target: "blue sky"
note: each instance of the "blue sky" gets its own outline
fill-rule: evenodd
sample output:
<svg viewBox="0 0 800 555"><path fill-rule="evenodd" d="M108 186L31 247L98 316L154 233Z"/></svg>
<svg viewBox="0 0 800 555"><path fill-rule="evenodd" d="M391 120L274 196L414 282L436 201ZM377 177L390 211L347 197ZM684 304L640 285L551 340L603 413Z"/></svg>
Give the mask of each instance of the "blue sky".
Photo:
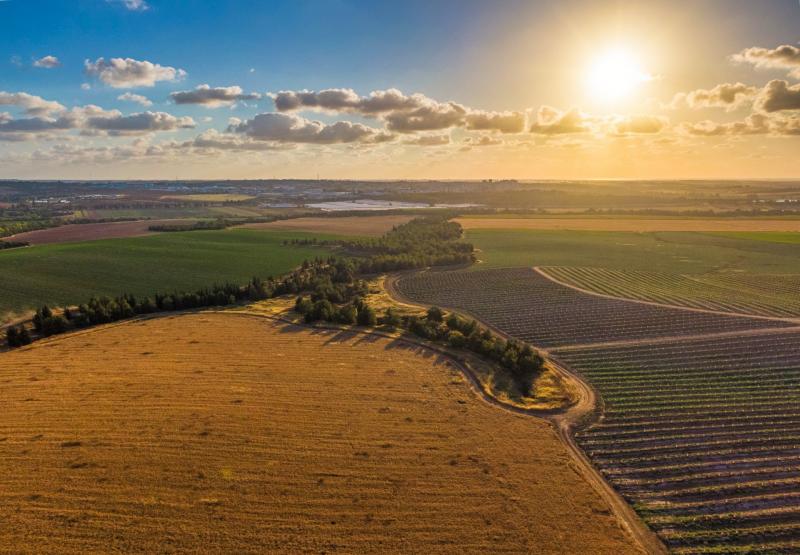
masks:
<svg viewBox="0 0 800 555"><path fill-rule="evenodd" d="M735 82L762 88L772 79L786 80L789 94L797 84L791 65L763 67L755 63L731 63L730 56L749 48L797 47L800 27L800 4L795 0L577 1L497 1L443 0L388 2L341 0L248 1L146 0L73 0L69 1L5 0L0 7L0 91L33 95L62 104L66 110L91 104L125 116L145 110L194 119L194 125L150 133L119 133L106 138L95 128L92 137L74 130L60 134L17 135L0 144L14 175L81 173L68 163L32 164L33 153L69 152L58 141L66 135L93 148L119 148L131 142L187 141L209 129L228 134L229 117L244 121L275 110L267 92L334 89L352 89L360 95L396 87L405 94L420 93L435 102L454 101L469 111L525 113L526 130L538 112L545 118L575 110L609 120L642 115L669 119L669 125L710 121L721 126L744 120L749 114L723 107L710 114L680 106L664 111L675 95ZM534 177L544 158L547 176L569 176L577 166L563 153L543 158L557 147L607 148L610 144L586 142L588 124L575 126L574 133L548 133L531 140L533 153L510 152L522 139L493 128L478 136L463 126L427 127L411 136L409 131L368 150L376 164L379 160L407 161L392 170L407 177L422 166L424 176L440 176L464 165L460 157L483 158L483 164L470 160L470 172L486 167L486 173ZM622 101L608 103L584 83L595 59L620 45L636 56L647 79ZM157 81L151 86L114 87L85 71L84 63L121 57L185 71L185 78ZM280 139L281 147L299 146L296 153L275 152L256 160L254 172L286 172L303 167L303 157L353 151L350 139L316 148ZM175 105L169 93L191 90L204 83L214 87L240 86L243 92L263 95L260 100L238 102L211 109L206 105ZM773 135L788 135L797 112L784 110L759 132L762 150L787 153L798 146L796 138L773 141ZM343 120L381 129L388 117L347 109L298 111L296 116L328 124ZM125 160L97 162L103 176L131 176ZM365 151L353 157L352 176L367 176ZM623 167L592 167L598 178L630 173ZM153 104L145 107L117 98L126 92L146 96ZM180 164L174 159L155 161L150 176ZM34 67L33 62L47 55L58 58L57 68ZM504 146L505 158L492 149L470 148L479 143ZM0 107L14 118L22 118L19 104ZM253 139L273 141L274 136L256 136L252 126L240 128ZM760 175L757 164L736 171ZM342 164L331 172L344 177L348 171ZM712 135L704 127L692 140ZM437 140L416 140L437 132ZM714 161L709 172L726 167ZM728 143L754 139L727 137ZM432 144L411 148L412 141ZM797 165L786 170L798 175ZM629 172L643 172L636 164Z"/></svg>

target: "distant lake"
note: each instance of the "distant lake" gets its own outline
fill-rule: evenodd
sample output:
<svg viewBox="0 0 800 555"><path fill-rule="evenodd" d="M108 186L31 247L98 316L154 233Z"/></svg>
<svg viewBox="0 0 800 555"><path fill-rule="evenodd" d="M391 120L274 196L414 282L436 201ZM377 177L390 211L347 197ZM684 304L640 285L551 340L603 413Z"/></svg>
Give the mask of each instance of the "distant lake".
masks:
<svg viewBox="0 0 800 555"><path fill-rule="evenodd" d="M325 211L346 211L355 210L378 211L390 210L413 209L454 208L466 208L480 206L475 204L435 204L394 201L363 199L365 200L345 201L336 201L307 204L306 206L319 209Z"/></svg>

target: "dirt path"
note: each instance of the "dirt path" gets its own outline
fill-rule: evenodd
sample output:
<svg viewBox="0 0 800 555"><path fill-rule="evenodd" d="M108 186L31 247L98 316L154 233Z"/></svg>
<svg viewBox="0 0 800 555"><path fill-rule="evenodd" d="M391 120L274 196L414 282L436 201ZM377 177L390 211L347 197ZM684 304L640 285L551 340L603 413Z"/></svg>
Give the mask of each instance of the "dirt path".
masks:
<svg viewBox="0 0 800 555"><path fill-rule="evenodd" d="M537 349L549 359L554 370L563 378L574 384L578 397L575 403L566 410L549 413L541 411L533 412L508 405L488 396L479 385L474 375L466 374L474 385L478 385L477 389L482 398L503 409L515 412L522 412L548 420L554 427L559 437L567 447L581 474L594 488L608 504L621 525L648 554L666 554L667 549L658 537L639 517L626 501L606 481L579 447L574 439L574 430L601 416L603 410L601 400L594 388L560 362L557 358L544 349ZM402 295L396 286L397 279L407 273L389 276L384 283L387 291L396 301L407 305L427 308L430 306L415 302ZM500 336L509 339L508 335L488 324L466 311L449 307L442 307L474 319Z"/></svg>
<svg viewBox="0 0 800 555"><path fill-rule="evenodd" d="M788 318L773 316L756 315L747 313L731 312L717 310L688 307L674 305L615 296L590 291L560 280L550 275L540 267L536 266L531 269L543 277L561 286L586 294L608 299L615 300L673 309L726 316L735 316L763 320L787 322L795 323L800 325L800 318Z"/></svg>

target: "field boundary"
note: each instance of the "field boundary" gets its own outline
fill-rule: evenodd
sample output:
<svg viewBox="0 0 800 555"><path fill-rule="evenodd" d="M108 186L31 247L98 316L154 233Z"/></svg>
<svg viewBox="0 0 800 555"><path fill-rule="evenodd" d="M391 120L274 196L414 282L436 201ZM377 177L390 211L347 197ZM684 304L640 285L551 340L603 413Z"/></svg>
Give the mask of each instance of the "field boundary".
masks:
<svg viewBox="0 0 800 555"><path fill-rule="evenodd" d="M577 444L574 438L574 432L577 428L586 426L602 417L603 407L601 398L593 387L560 361L547 350L536 348L548 358L554 371L563 378L575 384L578 392L578 401L566 410L552 415L541 414L537 415L550 422L559 437L566 447L581 474L608 504L621 526L646 553L662 555L668 552L660 538L652 531L627 502L605 479ZM399 278L420 272L416 269L411 271L387 276L384 285L390 297L403 304L425 308L432 306L416 302L404 296L396 287L396 283ZM468 311L444 306L441 307L474 319L504 338L510 338L507 334L484 322ZM492 398L494 403L498 403L506 410L516 408Z"/></svg>
<svg viewBox="0 0 800 555"><path fill-rule="evenodd" d="M723 311L682 306L643 300L615 296L591 291L560 280L548 274L545 268L534 266L532 270L550 281L559 285L579 292L585 294L597 297L646 305L687 311L699 313L705 313L723 316L741 317L755 319L773 321L790 322L800 325L800 318L787 318L775 316L756 315L747 313Z"/></svg>

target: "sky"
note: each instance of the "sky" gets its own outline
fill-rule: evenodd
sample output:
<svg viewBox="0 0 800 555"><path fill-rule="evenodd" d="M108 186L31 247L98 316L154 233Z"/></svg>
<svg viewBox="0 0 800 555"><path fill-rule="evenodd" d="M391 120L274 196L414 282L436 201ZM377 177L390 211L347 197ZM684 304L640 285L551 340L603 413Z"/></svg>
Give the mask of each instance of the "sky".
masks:
<svg viewBox="0 0 800 555"><path fill-rule="evenodd" d="M360 179L772 179L800 177L800 6L799 0L494 0L374 1L346 0L229 1L169 0L0 0L0 179L216 179L299 178Z"/></svg>

